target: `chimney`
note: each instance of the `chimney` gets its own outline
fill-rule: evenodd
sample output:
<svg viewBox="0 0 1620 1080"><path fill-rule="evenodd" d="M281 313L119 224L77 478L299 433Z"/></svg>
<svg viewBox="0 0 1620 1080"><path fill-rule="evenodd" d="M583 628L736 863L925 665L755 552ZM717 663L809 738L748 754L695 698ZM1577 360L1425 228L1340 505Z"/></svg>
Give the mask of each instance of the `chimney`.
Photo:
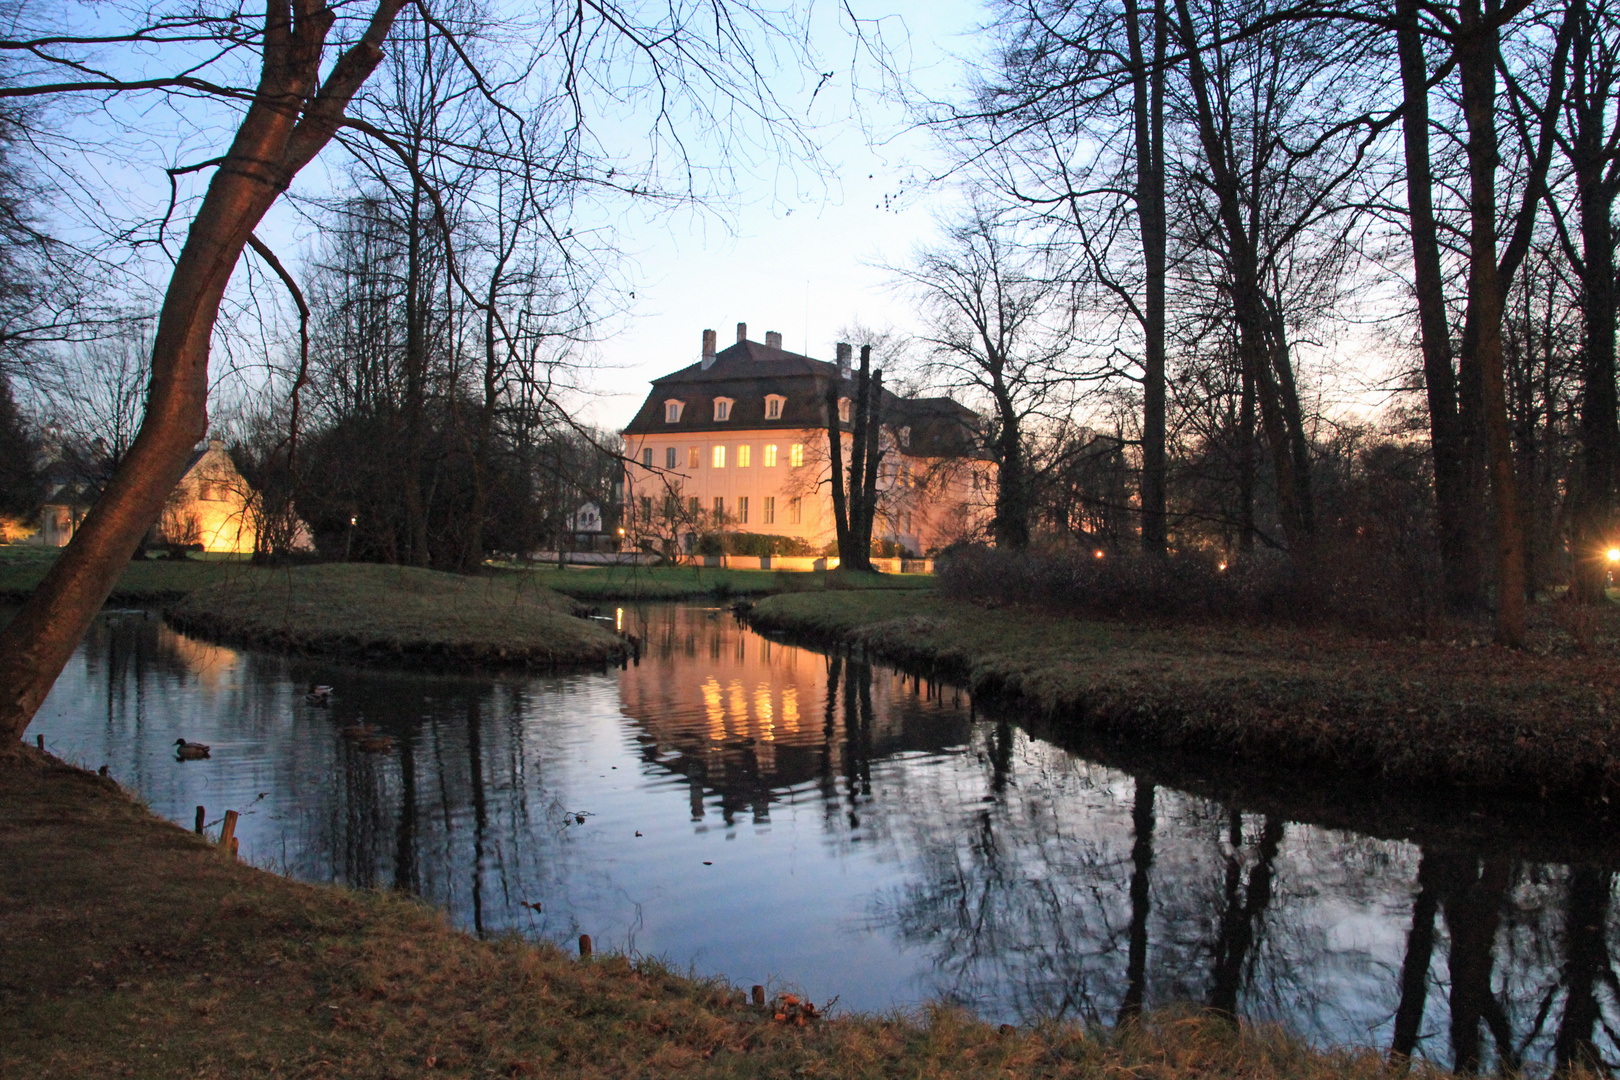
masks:
<svg viewBox="0 0 1620 1080"><path fill-rule="evenodd" d="M839 342L836 347L837 363L841 379L852 379L852 348L850 344Z"/></svg>
<svg viewBox="0 0 1620 1080"><path fill-rule="evenodd" d="M742 343L746 341L747 329L747 325L744 321L737 324L737 342Z"/></svg>
<svg viewBox="0 0 1620 1080"><path fill-rule="evenodd" d="M782 336L780 332L774 331L766 331L765 342L767 347L779 350L782 350Z"/></svg>
<svg viewBox="0 0 1620 1080"><path fill-rule="evenodd" d="M705 329L702 333L702 353L701 366L703 370L709 369L716 360L716 331L712 329Z"/></svg>

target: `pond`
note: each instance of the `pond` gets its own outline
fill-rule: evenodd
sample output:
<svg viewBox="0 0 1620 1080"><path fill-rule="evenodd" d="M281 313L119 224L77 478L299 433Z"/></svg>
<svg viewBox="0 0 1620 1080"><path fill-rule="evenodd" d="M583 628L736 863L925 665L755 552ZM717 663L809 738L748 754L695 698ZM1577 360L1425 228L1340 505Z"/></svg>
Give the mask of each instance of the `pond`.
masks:
<svg viewBox="0 0 1620 1080"><path fill-rule="evenodd" d="M1197 768L1119 760L1055 742L1015 716L978 716L965 694L852 658L792 647L751 632L720 609L659 605L616 613L647 644L640 661L621 670L557 676L449 674L352 667L223 647L175 633L150 611L113 609L101 615L29 730L59 756L108 771L161 814L189 827L200 804L211 821L236 808L243 858L298 879L418 892L478 935L507 931L659 956L682 969L799 990L845 1009L879 1011L944 999L999 1023L1062 1017L1109 1023L1132 1009L1190 1002L1281 1025L1319 1044L1394 1047L1463 1068L1521 1064L1534 1073L1576 1056L1620 1059L1614 867L1606 849L1494 818L1455 799L1371 809L1349 823L1311 807L1342 805L1330 792L1206 783ZM359 721L377 725L397 740L391 753L366 753L339 731ZM177 737L212 744L208 761L176 761ZM304 700L311 682L335 687L327 706Z"/></svg>

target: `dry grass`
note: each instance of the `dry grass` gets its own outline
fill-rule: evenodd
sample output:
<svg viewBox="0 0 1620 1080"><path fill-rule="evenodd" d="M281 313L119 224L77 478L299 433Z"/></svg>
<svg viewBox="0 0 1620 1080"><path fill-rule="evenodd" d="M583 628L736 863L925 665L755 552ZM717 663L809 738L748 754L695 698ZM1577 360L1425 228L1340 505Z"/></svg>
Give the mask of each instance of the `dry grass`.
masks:
<svg viewBox="0 0 1620 1080"><path fill-rule="evenodd" d="M484 943L449 929L431 911L397 896L301 885L221 858L207 842L149 815L111 783L26 749L0 761L0 1049L0 1077L496 1077L895 1078L1020 1077L1200 1080L1366 1080L1401 1075L1371 1053L1317 1053L1272 1031L1234 1030L1218 1019L1167 1015L1113 1035L1062 1024L1004 1034L957 1012L936 1009L915 1017L848 1017L802 1029L776 1024L766 1011L741 1004L739 989L612 956L581 962L552 947L507 939Z"/></svg>
<svg viewBox="0 0 1620 1080"><path fill-rule="evenodd" d="M574 602L515 574L470 578L405 567L350 563L306 566L227 579L191 592L166 613L182 629L253 646L345 656L450 664L497 664L547 668L605 663L617 659L625 646L614 634L596 623L573 616Z"/></svg>
<svg viewBox="0 0 1620 1080"><path fill-rule="evenodd" d="M1012 700L1053 720L1128 743L1196 754L1201 758L1318 770L1398 784L1449 787L1563 802L1604 802L1620 797L1620 609L1569 621L1550 604L1538 612L1533 648L1515 652L1465 637L1450 641L1374 640L1339 631L1238 625L1169 626L1078 620L1021 608L989 608L924 594L826 593L772 597L752 610L754 625L816 640L856 643L871 653L934 672L984 695Z"/></svg>

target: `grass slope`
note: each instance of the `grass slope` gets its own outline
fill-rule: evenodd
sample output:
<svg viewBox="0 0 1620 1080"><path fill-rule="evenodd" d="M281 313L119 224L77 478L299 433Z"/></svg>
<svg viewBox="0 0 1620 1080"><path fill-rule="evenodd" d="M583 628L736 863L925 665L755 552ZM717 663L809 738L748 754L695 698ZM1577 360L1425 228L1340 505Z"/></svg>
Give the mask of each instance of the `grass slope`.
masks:
<svg viewBox="0 0 1620 1080"><path fill-rule="evenodd" d="M508 575L469 578L412 568L350 563L306 566L231 578L194 590L165 613L180 628L213 637L263 647L367 658L408 658L420 661L556 667L606 663L620 656L624 643L601 625L573 616L574 603L522 576Z"/></svg>
<svg viewBox="0 0 1620 1080"><path fill-rule="evenodd" d="M213 583L252 577L267 572L240 559L208 557L179 560L162 559L138 560L130 563L109 598L112 603L162 603L177 600L194 590ZM58 556L60 550L20 545L0 545L0 602L20 603L34 590Z"/></svg>
<svg viewBox="0 0 1620 1080"><path fill-rule="evenodd" d="M451 929L425 907L401 896L303 885L222 858L208 842L148 814L114 784L27 749L0 761L0 1048L0 1077L397 1078L417 1077L708 1078L1096 1078L1100 1080L1381 1080L1410 1074L1369 1053L1320 1054L1272 1033L1234 1029L1214 1018L1162 1017L1108 1035L1065 1024L1005 1033L943 1008L915 1017L850 1017L799 1029L774 1022L770 1012L742 1004L737 987L673 974L657 963L607 956L582 962L551 946L508 938L484 943ZM1446 1075L1417 1066L1418 1077Z"/></svg>
<svg viewBox="0 0 1620 1080"><path fill-rule="evenodd" d="M754 626L812 640L854 643L873 654L934 672L980 693L1034 708L1059 725L1101 734L1118 742L1212 758L1334 773L1396 784L1450 787L1532 798L1603 803L1620 797L1620 659L1612 639L1581 652L1543 614L1537 650L1514 651L1476 643L1380 642L1328 631L1244 626L1162 627L1078 620L1031 610L980 607L927 594L829 593L774 596L752 608Z"/></svg>
<svg viewBox="0 0 1620 1080"><path fill-rule="evenodd" d="M792 591L812 591L826 588L931 589L934 578L924 575L847 574L834 571L801 572L727 569L682 566L666 567L600 567L557 569L540 566L515 572L528 575L540 585L584 601L652 601L752 597Z"/></svg>

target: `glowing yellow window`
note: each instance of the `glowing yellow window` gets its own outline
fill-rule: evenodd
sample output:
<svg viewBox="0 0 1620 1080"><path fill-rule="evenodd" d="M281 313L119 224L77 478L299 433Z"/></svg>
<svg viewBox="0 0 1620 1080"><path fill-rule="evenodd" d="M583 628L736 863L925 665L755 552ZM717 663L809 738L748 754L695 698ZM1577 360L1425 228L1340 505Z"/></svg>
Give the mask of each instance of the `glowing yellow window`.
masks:
<svg viewBox="0 0 1620 1080"><path fill-rule="evenodd" d="M794 467L801 467L804 463L804 448L803 444L792 444L790 448L790 465Z"/></svg>
<svg viewBox="0 0 1620 1080"><path fill-rule="evenodd" d="M748 444L738 447L736 459L736 466L739 468L746 468L751 466L751 448Z"/></svg>
<svg viewBox="0 0 1620 1080"><path fill-rule="evenodd" d="M768 445L764 447L763 456L763 467L775 467L777 464L777 445Z"/></svg>
<svg viewBox="0 0 1620 1080"><path fill-rule="evenodd" d="M712 464L714 468L724 468L726 464L726 448L722 445L713 446L712 457Z"/></svg>

